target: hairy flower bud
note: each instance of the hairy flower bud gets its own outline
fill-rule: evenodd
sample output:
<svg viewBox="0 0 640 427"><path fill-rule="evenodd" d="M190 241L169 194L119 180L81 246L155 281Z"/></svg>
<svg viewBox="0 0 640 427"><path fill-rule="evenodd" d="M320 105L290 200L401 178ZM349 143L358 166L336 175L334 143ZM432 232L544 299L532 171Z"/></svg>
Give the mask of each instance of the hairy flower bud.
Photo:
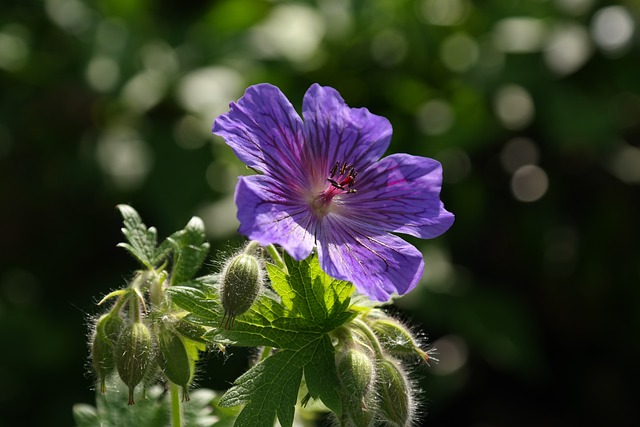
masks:
<svg viewBox="0 0 640 427"><path fill-rule="evenodd" d="M346 415L356 427L365 427L370 425L374 420L375 410L375 392L373 388L375 381L376 372L375 367L375 360L372 356L361 350L357 349L348 349L337 356L337 372L342 386L343 396L343 405Z"/></svg>
<svg viewBox="0 0 640 427"><path fill-rule="evenodd" d="M403 369L395 361L387 359L378 360L377 368L378 376L376 386L379 398L379 416L388 423L394 426L409 426L414 412L413 391L411 386Z"/></svg>
<svg viewBox="0 0 640 427"><path fill-rule="evenodd" d="M355 349L348 349L337 356L337 371L342 385L346 392L350 395L360 399L368 392L375 379L375 361L370 358L368 354L363 351Z"/></svg>
<svg viewBox="0 0 640 427"><path fill-rule="evenodd" d="M118 315L114 313L108 313L101 316L96 323L91 345L91 352L92 364L100 382L100 391L105 394L106 388L106 377L114 370L116 365L114 352L116 340L124 323L123 319Z"/></svg>
<svg viewBox="0 0 640 427"><path fill-rule="evenodd" d="M128 404L131 405L135 403L133 394L135 388L142 380L152 360L151 353L151 335L147 326L140 322L135 322L125 325L117 341L115 353L117 370L119 375L122 380L129 388L129 397Z"/></svg>
<svg viewBox="0 0 640 427"><path fill-rule="evenodd" d="M245 253L240 253L232 258L225 267L222 274L222 281L220 291L220 297L224 313L222 323L224 328L228 329L233 326L235 318L249 309L258 295L263 283L263 274L258 259L253 255Z"/></svg>
<svg viewBox="0 0 640 427"><path fill-rule="evenodd" d="M371 327L385 349L391 354L397 356L406 356L417 355L428 363L430 358L427 352L422 350L410 331L401 323L394 319L388 317L377 319L371 323Z"/></svg>
<svg viewBox="0 0 640 427"><path fill-rule="evenodd" d="M183 400L189 400L188 385L192 377L192 369L193 365L189 357L183 341L178 335L169 330L163 329L160 334L158 341L159 353L159 364L165 375L170 381L182 387L183 393Z"/></svg>

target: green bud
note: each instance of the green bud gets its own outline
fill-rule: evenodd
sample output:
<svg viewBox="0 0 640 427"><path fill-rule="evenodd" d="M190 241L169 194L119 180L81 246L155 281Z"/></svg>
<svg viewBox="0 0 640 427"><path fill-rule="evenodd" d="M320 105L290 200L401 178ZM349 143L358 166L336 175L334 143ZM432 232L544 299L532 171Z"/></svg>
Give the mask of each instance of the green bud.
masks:
<svg viewBox="0 0 640 427"><path fill-rule="evenodd" d="M366 427L372 424L374 420L376 401L375 396L375 392L372 387L375 383L376 370L375 369L375 361L370 355L363 351L356 349L349 349L339 354L337 361L337 371L342 387L343 399L343 406L345 414L354 425L358 427Z"/></svg>
<svg viewBox="0 0 640 427"><path fill-rule="evenodd" d="M108 313L101 316L96 323L91 346L91 352L92 364L100 382L100 392L106 393L106 377L114 370L116 365L114 352L116 339L124 323L123 319L115 313Z"/></svg>
<svg viewBox="0 0 640 427"><path fill-rule="evenodd" d="M377 319L371 323L371 327L379 339L383 347L391 354L397 356L405 356L418 355L428 363L429 359L428 353L422 350L408 329L399 322L389 317Z"/></svg>
<svg viewBox="0 0 640 427"><path fill-rule="evenodd" d="M116 345L116 364L119 376L129 389L129 399L128 404L131 405L135 403L133 394L135 388L143 379L152 360L151 349L151 335L147 326L140 322L135 322L124 326Z"/></svg>
<svg viewBox="0 0 640 427"><path fill-rule="evenodd" d="M259 293L263 282L263 274L258 260L254 255L242 253L235 256L228 262L223 271L222 276L222 282L220 290L220 297L224 313L222 321L223 327L227 329L233 326L234 321L237 316L249 310Z"/></svg>
<svg viewBox="0 0 640 427"><path fill-rule="evenodd" d="M182 339L176 334L166 329L161 331L158 342L159 352L159 364L165 375L170 381L182 387L183 393L183 400L189 400L188 385L192 376L192 362L189 358L186 348Z"/></svg>
<svg viewBox="0 0 640 427"><path fill-rule="evenodd" d="M348 395L361 399L371 387L375 379L375 369L374 362L365 352L355 349L349 349L339 354L337 361L337 370L342 386Z"/></svg>
<svg viewBox="0 0 640 427"><path fill-rule="evenodd" d="M414 412L412 390L411 386L403 369L394 361L387 359L378 360L377 368L378 376L376 386L379 398L379 415L385 421L394 426L409 426Z"/></svg>

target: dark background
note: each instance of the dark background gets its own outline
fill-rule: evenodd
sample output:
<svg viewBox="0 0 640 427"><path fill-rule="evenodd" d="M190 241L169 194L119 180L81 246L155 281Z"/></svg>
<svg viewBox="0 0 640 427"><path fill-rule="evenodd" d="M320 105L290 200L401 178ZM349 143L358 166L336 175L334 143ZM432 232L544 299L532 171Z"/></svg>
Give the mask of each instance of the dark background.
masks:
<svg viewBox="0 0 640 427"><path fill-rule="evenodd" d="M251 84L268 81L279 86L299 111L304 92L314 81L337 88L350 106L364 107L391 120L395 134L390 151L435 157L444 164L443 201L458 218L450 232L432 241L410 240L425 251L427 271L419 288L396 304L402 318L424 332L440 350L440 365L415 370L422 390L424 426L527 426L633 425L637 415L640 345L640 139L640 6L637 1L557 0L358 0L276 1L242 0L177 2L113 0L46 0L35 2L3 0L0 13L0 425L70 426L72 403L94 403L92 380L87 368L86 320L97 313L96 301L129 279L136 264L116 245L121 239L117 203L131 203L163 237L184 226L193 214L204 218L214 254L239 245L232 194L238 173L246 173L229 148L209 134L212 121ZM221 359L211 355L201 375L201 385L221 389L242 372L245 352L238 349L221 371Z"/></svg>

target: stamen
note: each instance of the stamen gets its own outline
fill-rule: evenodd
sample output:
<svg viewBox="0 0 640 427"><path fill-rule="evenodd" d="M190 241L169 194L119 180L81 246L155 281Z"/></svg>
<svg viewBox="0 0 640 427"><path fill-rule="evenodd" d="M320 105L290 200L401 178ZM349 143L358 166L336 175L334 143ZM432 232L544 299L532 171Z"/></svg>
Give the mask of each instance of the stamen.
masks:
<svg viewBox="0 0 640 427"><path fill-rule="evenodd" d="M357 191L353 186L355 185L355 181L357 174L353 165L343 162L341 165L338 160L329 172L330 176L326 179L333 187L347 192L348 193L356 193ZM339 170L339 174L336 180L334 178Z"/></svg>

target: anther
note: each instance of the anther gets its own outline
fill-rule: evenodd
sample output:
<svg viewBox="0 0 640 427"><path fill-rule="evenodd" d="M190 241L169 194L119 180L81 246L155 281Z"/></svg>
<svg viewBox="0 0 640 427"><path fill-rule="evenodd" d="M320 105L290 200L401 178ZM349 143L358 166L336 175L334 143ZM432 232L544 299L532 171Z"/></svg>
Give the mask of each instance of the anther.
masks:
<svg viewBox="0 0 640 427"><path fill-rule="evenodd" d="M356 190L352 188L355 184L355 180L357 173L354 166L346 162L340 163L338 160L330 170L327 180L333 187L347 192L348 193L356 193ZM337 179L335 179L338 173Z"/></svg>

